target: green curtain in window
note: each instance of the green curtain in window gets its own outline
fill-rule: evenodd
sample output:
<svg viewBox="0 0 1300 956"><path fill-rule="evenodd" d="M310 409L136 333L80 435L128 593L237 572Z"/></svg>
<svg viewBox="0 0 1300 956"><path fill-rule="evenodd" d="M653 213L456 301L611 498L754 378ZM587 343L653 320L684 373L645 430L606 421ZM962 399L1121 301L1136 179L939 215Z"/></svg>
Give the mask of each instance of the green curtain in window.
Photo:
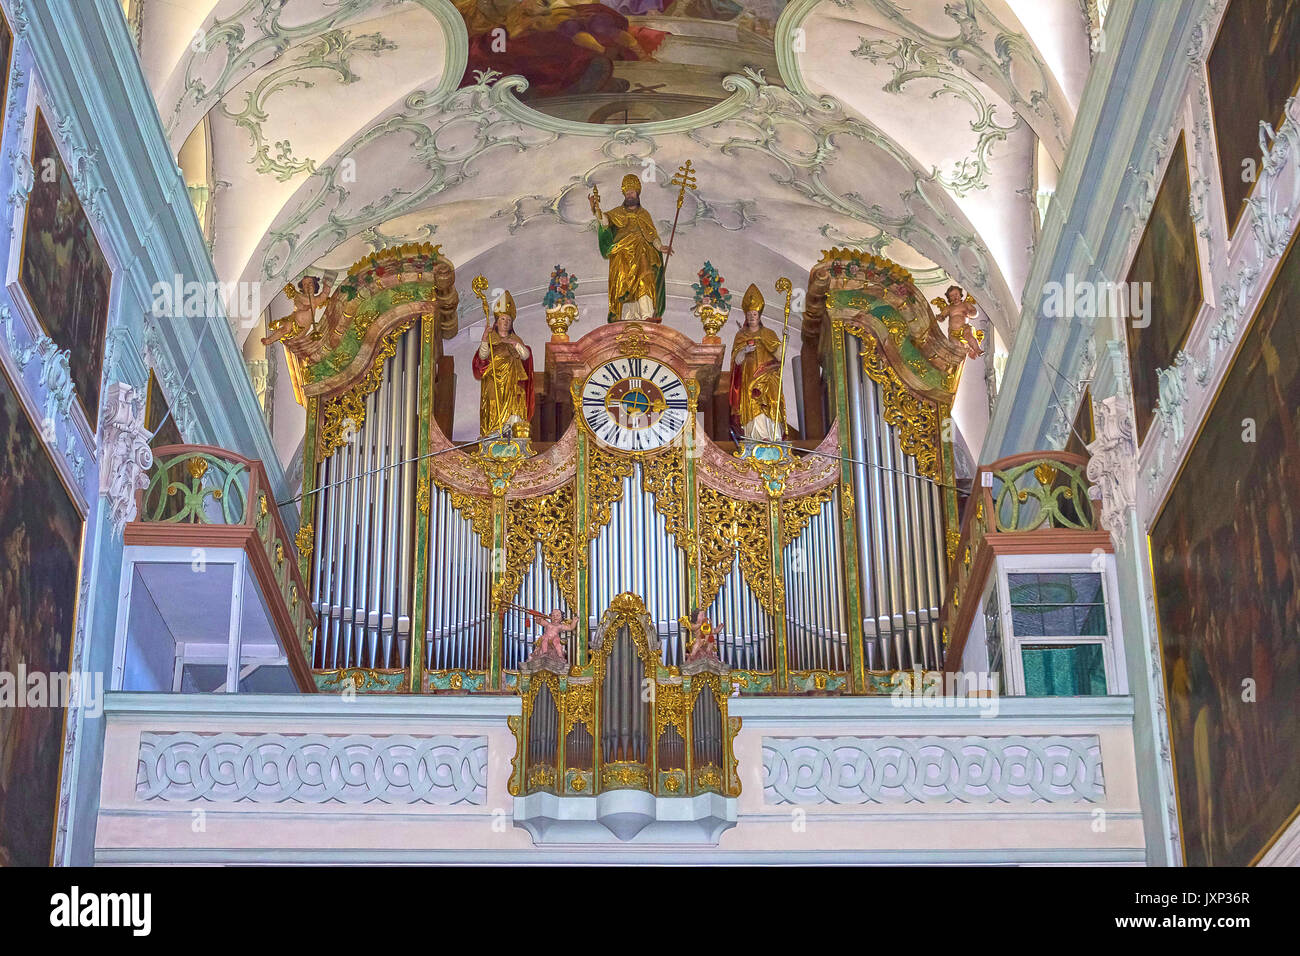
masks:
<svg viewBox="0 0 1300 956"><path fill-rule="evenodd" d="M1025 692L1027 696L1103 696L1107 694L1102 648L1100 644L1091 643L1075 645L1022 645L1022 658L1025 680Z"/></svg>

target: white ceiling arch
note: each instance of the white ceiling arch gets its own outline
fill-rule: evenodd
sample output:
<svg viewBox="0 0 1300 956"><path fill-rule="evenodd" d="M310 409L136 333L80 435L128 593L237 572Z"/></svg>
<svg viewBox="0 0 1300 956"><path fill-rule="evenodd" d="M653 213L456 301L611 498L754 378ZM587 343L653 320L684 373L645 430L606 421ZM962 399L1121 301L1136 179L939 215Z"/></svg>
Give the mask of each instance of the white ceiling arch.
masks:
<svg viewBox="0 0 1300 956"><path fill-rule="evenodd" d="M437 241L455 262L520 289L541 289L551 268L560 263L581 279L587 295L604 286L585 194L602 185L608 204L627 170L646 173L645 203L666 232L676 202L668 181L681 161L693 160L701 187L684 204L669 277L670 297L686 297L702 262L711 261L737 289L780 272L799 280L831 245L864 247L909 267L927 292L955 280L974 295L1005 341L1011 341L1035 230L1034 162L1040 144L1058 164L1064 155L1088 57L1085 17L1070 0L914 0L906 9L890 0L793 0L774 23L779 78L752 71L725 80L729 98L692 116L620 128L572 122L532 109L518 98L528 81L493 74L464 78L470 41L465 22L451 0L172 0L145 9L141 57L174 149L205 119L210 133L214 264L222 281L261 282L263 303L308 269L340 269L376 248L404 241Z"/></svg>

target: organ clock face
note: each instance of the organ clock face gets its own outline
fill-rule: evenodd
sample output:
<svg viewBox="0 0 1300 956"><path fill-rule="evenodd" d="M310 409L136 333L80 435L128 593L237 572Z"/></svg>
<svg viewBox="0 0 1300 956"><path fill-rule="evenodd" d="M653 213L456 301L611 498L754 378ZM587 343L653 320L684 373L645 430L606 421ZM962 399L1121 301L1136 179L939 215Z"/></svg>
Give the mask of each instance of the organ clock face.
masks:
<svg viewBox="0 0 1300 956"><path fill-rule="evenodd" d="M688 390L682 379L668 366L650 359L624 357L611 360L595 368L582 385L580 414L598 441L611 448L625 452L637 452L658 449L670 443L680 435L688 420Z"/></svg>

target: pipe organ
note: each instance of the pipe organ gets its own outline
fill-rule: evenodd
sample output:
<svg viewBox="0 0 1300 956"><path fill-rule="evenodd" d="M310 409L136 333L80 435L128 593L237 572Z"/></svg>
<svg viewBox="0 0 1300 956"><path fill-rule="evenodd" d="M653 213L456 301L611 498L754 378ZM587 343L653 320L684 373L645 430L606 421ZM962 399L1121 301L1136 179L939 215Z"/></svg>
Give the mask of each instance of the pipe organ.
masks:
<svg viewBox="0 0 1300 956"><path fill-rule="evenodd" d="M343 440L333 454L316 464L315 538L319 543L312 581L313 604L320 621L313 662L318 669L409 667L413 577L411 571L415 540L415 478L417 450L419 355L418 335L403 334L391 355L382 361L379 387L365 398L361 418L344 428Z"/></svg>
<svg viewBox="0 0 1300 956"><path fill-rule="evenodd" d="M591 570L591 604L587 615L591 626L595 624L594 609L607 608L617 594L628 592L642 596L647 606L662 648L662 658L665 665L678 665L685 656L679 619L688 612L686 567L674 537L668 531L664 514L657 510L653 496L641 494L643 465L635 461L630 474L623 478L619 496L610 503L610 521L589 545L588 566Z"/></svg>
<svg viewBox="0 0 1300 956"><path fill-rule="evenodd" d="M512 788L573 796L631 787L665 796L737 792L727 701L733 693L888 694L911 670L942 667L945 638L939 623L957 514L952 452L940 427L950 410L965 350L942 335L924 298L899 266L861 253L831 250L810 274L802 348L815 350L827 379L834 421L823 440L801 444L746 439L733 450L709 439L697 418L701 392L713 396L725 349L701 344L668 326L614 323L546 345L547 380L570 392L573 420L558 440L534 447L523 427L457 447L439 427L432 409L442 336L455 332L454 271L435 247L405 247L362 260L327 307L321 336L305 332L285 338L308 395L307 474L299 549L318 622L313 657L318 687L413 693L518 693L524 701Z"/></svg>

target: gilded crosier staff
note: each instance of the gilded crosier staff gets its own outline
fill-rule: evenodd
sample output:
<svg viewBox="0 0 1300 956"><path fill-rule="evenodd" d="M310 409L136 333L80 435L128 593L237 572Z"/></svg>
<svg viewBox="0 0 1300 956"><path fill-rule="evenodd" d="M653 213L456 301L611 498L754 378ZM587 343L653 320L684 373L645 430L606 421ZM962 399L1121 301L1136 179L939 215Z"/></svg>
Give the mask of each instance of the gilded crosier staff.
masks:
<svg viewBox="0 0 1300 956"><path fill-rule="evenodd" d="M730 399L732 429L747 439L763 442L782 441L785 409L781 388L781 341L776 332L763 326L760 319L765 300L756 285L750 284L743 298L744 323L733 341Z"/></svg>
<svg viewBox="0 0 1300 956"><path fill-rule="evenodd" d="M532 352L513 331L516 308L510 292L506 291L493 308L493 323L485 326L484 334L472 361L473 376L481 381L480 429L483 436L502 433L505 428L522 424L524 428L513 427L514 435L524 437L535 406Z"/></svg>
<svg viewBox="0 0 1300 956"><path fill-rule="evenodd" d="M622 179L623 205L603 213L600 208L598 195L593 192L589 197L592 210L597 219L599 251L609 262L608 296L610 301L607 321L627 320L661 321L665 306L664 265L673 248L662 244L652 217L640 204L641 181L635 174L628 174Z"/></svg>

